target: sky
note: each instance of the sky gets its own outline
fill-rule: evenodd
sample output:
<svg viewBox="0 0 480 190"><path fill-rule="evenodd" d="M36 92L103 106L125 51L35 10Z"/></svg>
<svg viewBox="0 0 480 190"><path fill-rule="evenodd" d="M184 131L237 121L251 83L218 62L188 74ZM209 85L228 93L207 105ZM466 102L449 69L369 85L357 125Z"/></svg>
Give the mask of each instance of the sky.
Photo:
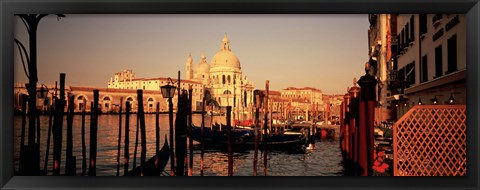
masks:
<svg viewBox="0 0 480 190"><path fill-rule="evenodd" d="M270 90L280 90L289 87L312 87L320 89L326 94L345 94L348 87L353 86L353 78L360 78L364 73L364 65L368 58L368 31L369 27L367 15L328 15L324 14L312 15L218 15L176 15L155 14L147 15L107 15L67 14L65 18L58 20L56 16L50 15L41 19L37 32L37 59L39 84L55 84L59 79L59 73L66 73L66 85L106 88L109 80L117 72L131 68L138 78L177 77L177 71L181 70L181 79L185 78L186 59L191 52L194 65L200 62L202 53L205 53L208 63L219 50L222 38L226 34L230 42L231 51L239 58L243 75L253 82L256 89L264 89L266 80L270 81ZM29 81L24 72L18 49L15 46L15 67L14 79L16 83L25 83ZM15 18L15 27L14 36L28 48L28 33L20 18Z"/></svg>

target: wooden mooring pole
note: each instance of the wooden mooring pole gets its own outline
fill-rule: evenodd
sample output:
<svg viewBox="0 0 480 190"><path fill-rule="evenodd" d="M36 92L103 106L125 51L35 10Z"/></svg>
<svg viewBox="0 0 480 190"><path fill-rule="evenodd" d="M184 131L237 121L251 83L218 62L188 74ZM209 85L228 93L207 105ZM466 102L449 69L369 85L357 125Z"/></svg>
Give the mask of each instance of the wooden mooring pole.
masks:
<svg viewBox="0 0 480 190"><path fill-rule="evenodd" d="M38 149L38 151L36 150L35 154L39 153L37 154L39 155L34 155L39 158L40 156L39 146L40 144L40 135L41 137L40 129L41 125L40 118L41 110L37 110L36 108L35 112L36 110L35 118L36 116L36 125L37 123L36 130L36 136L37 134L35 145L36 147L34 148ZM38 170L40 166L39 164L41 163L38 163ZM41 161L38 160L38 162L39 162Z"/></svg>
<svg viewBox="0 0 480 190"><path fill-rule="evenodd" d="M258 141L259 131L258 131L260 127L259 126L259 117L260 99L260 95L255 95L256 102L255 109L255 123L254 136L255 134L254 141L255 141L254 148L254 152L253 171L253 176L257 176L258 158Z"/></svg>
<svg viewBox="0 0 480 190"><path fill-rule="evenodd" d="M205 100L205 95L202 99L202 111L201 128L201 153L200 170L200 176L203 176L204 170L204 138L205 120L205 105L206 101Z"/></svg>
<svg viewBox="0 0 480 190"><path fill-rule="evenodd" d="M157 155L157 154L160 149L160 131L159 116L159 112L160 102L157 102L156 107L155 120L156 136L156 146L155 155Z"/></svg>
<svg viewBox="0 0 480 190"><path fill-rule="evenodd" d="M139 137L139 126L140 128L139 122L138 111L137 109L136 125L136 132L135 145L134 149L133 162L133 168L136 168L137 153Z"/></svg>
<svg viewBox="0 0 480 190"><path fill-rule="evenodd" d="M26 119L27 111L26 113L27 105L26 107L28 96L26 95L21 95L22 97L22 121L21 138L21 147L24 146L25 146L25 137L26 123Z"/></svg>
<svg viewBox="0 0 480 190"><path fill-rule="evenodd" d="M54 126L52 130L53 132L54 149L53 152L53 167L54 165L53 171L53 175L60 175L61 158L62 144L63 121L64 110L65 100L65 74L61 72L60 77L60 96L59 100L56 101L56 106L55 110L56 112L54 120Z"/></svg>
<svg viewBox="0 0 480 190"><path fill-rule="evenodd" d="M18 167L19 174L24 175L26 174L27 164L28 160L27 159L28 157L27 152L27 148L25 144L26 122L27 111L27 106L28 95L21 95L22 99L22 118L21 139L20 148L19 169Z"/></svg>
<svg viewBox="0 0 480 190"><path fill-rule="evenodd" d="M25 162L27 162L25 158L26 158L25 147L25 137L26 123L26 119L27 111L26 113L27 108L27 104L28 96L26 95L21 95L22 99L22 124L21 133L20 152L19 171L20 174L25 174L25 171L24 171L26 164Z"/></svg>
<svg viewBox="0 0 480 190"><path fill-rule="evenodd" d="M227 106L226 120L227 124L227 135L228 143L227 147L228 155L228 176L232 176L233 174L233 139L231 133L231 112L232 108L231 106Z"/></svg>
<svg viewBox="0 0 480 190"><path fill-rule="evenodd" d="M171 96L169 99L169 135L170 151L170 176L175 176L175 163L174 141L174 137L173 118L173 104Z"/></svg>
<svg viewBox="0 0 480 190"><path fill-rule="evenodd" d="M264 129L263 148L263 153L264 159L263 157L264 171L264 176L267 176L267 147L268 141L267 143L268 133L268 111L269 113L268 106L269 88L269 80L267 80L266 83L266 92L264 106L265 106Z"/></svg>
<svg viewBox="0 0 480 190"><path fill-rule="evenodd" d="M145 117L144 113L143 96L143 90L137 90L138 108L138 115L140 124L141 136L141 156L140 160L141 160L140 166L142 167L142 177L144 174L145 169L144 167L146 160L146 151L147 153L146 144L146 132Z"/></svg>
<svg viewBox="0 0 480 190"><path fill-rule="evenodd" d="M129 166L129 131L130 113L131 106L130 105L130 101L126 101L126 105L125 122L125 133L124 152L124 175L127 175Z"/></svg>
<svg viewBox="0 0 480 190"><path fill-rule="evenodd" d="M52 104L48 107L50 107L49 120L49 124L47 132L47 142L45 158L44 171L44 175L47 175L48 167L47 167L48 165L50 149L50 145L52 130L53 108ZM52 99L53 101L53 96ZM23 143L22 144L23 146Z"/></svg>
<svg viewBox="0 0 480 190"><path fill-rule="evenodd" d="M122 111L123 101L123 97L120 97L120 101L119 116L119 131L118 138L117 155L117 171L116 176L119 176L120 170L120 154L121 144L122 126Z"/></svg>
<svg viewBox="0 0 480 190"><path fill-rule="evenodd" d="M85 125L86 107L86 100L84 96L83 103L83 107L81 119L81 126L82 150L82 174L80 175L85 176L86 174L86 155L86 151L85 134Z"/></svg>
<svg viewBox="0 0 480 190"><path fill-rule="evenodd" d="M159 118L160 102L157 102L156 107L155 120L156 138L156 142L155 155L156 163L160 163L159 153L160 147L160 129ZM158 171L159 164L155 164L155 171ZM161 174L156 172L155 174L156 174L157 176Z"/></svg>
<svg viewBox="0 0 480 190"><path fill-rule="evenodd" d="M188 96L184 90L181 95L179 99L179 106L177 110L176 120L175 125L175 151L176 163L176 167L175 176L185 176L185 162L187 151L187 141L186 137L187 133L188 105Z"/></svg>
<svg viewBox="0 0 480 190"><path fill-rule="evenodd" d="M344 96L344 101L345 103L344 108L345 106L344 125L344 148L345 153L344 154L344 158L348 158L348 154L349 155L351 150L350 141L350 113L350 96L348 92L349 87L348 89L347 87L347 92Z"/></svg>
<svg viewBox="0 0 480 190"><path fill-rule="evenodd" d="M98 121L98 117L99 95L99 91L100 90L97 89L93 90L94 97L93 108L90 125L90 159L89 172L89 176L96 176L96 166L97 146L97 141Z"/></svg>
<svg viewBox="0 0 480 190"><path fill-rule="evenodd" d="M189 146L188 144L189 149L189 153L188 172L188 176L192 176L193 174L193 139L191 138L192 128L192 105L192 96L193 90L192 85L189 85L188 96L188 101L189 99L188 106L188 128Z"/></svg>
<svg viewBox="0 0 480 190"><path fill-rule="evenodd" d="M76 174L76 159L73 155L72 153L73 149L73 125L74 105L74 100L75 96L74 95L70 95L68 100L69 100L68 106L67 125L67 136L66 157L66 162L65 175L68 176L75 176Z"/></svg>

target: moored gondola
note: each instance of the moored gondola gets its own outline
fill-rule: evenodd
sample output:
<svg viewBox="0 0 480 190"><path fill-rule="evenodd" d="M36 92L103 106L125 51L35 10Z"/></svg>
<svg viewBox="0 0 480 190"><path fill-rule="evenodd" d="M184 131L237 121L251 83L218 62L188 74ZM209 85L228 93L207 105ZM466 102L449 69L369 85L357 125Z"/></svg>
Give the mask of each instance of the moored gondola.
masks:
<svg viewBox="0 0 480 190"><path fill-rule="evenodd" d="M142 168L143 167L139 166L131 170L127 173L127 176L159 176L163 171L168 162L170 155L170 148L168 144L167 139L165 139L165 142L161 150L157 152L157 154L148 160L144 165L144 171L142 175Z"/></svg>
<svg viewBox="0 0 480 190"><path fill-rule="evenodd" d="M207 149L218 149L223 151L227 149L228 139L227 134L225 129L219 131L219 126L211 128L206 126L204 129L204 147ZM244 147L247 141L253 140L254 136L253 130L243 129L232 129L233 147L233 151L238 152L245 151ZM201 142L201 127L193 126L192 128L191 137L194 141ZM223 125L222 128L226 128Z"/></svg>
<svg viewBox="0 0 480 190"><path fill-rule="evenodd" d="M267 150L275 150L293 152L300 152L304 151L307 141L307 135L304 134L302 130L291 130L281 134L272 134L268 135L267 140ZM240 152L254 149L255 144L254 137L254 129L238 128L232 128L233 148L234 152ZM227 139L226 130L219 131L214 128L213 130L209 127L204 127L204 144L206 148L223 150L227 150ZM198 142L201 142L201 128L194 126L191 135L192 139ZM262 148L263 146L261 139L261 136L259 136L259 147Z"/></svg>

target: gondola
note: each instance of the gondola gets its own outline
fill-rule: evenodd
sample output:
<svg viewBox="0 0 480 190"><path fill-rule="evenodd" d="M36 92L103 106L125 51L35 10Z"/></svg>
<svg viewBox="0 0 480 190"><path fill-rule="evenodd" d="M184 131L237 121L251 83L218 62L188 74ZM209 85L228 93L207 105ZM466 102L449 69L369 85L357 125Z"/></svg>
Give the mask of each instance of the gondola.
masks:
<svg viewBox="0 0 480 190"><path fill-rule="evenodd" d="M160 151L158 151L156 155L149 159L144 165L145 169L144 170L143 176L158 176L162 173L168 162L170 155L170 149L166 138L163 146ZM142 176L142 168L143 167L139 166L129 171L126 175L129 176ZM157 161L157 157L159 158Z"/></svg>
<svg viewBox="0 0 480 190"><path fill-rule="evenodd" d="M267 137L267 150L275 150L293 152L298 152L304 151L307 141L307 136L301 131L287 131L282 134L272 134ZM254 149L255 145L255 140L254 129L236 128L232 128L232 134L233 142L232 147L235 152L239 152ZM226 130L222 130L222 131L214 129L213 130L209 127L204 127L204 143L205 147L209 148L214 149L226 150L228 144L228 140ZM191 135L192 139L198 142L201 142L201 127L193 126ZM259 132L258 141L258 145L260 149L263 149L263 146L260 133Z"/></svg>
<svg viewBox="0 0 480 190"><path fill-rule="evenodd" d="M226 127L224 126L217 126L212 128L208 127L204 127L204 147L207 149L218 149L223 151L228 149L228 139ZM244 147L247 141L251 141L254 137L254 131L246 129L232 129L231 133L233 138L232 143L232 147L234 152L241 152L245 150ZM201 143L201 127L193 126L192 129L191 138L196 141ZM220 127L222 127L222 130L219 130Z"/></svg>

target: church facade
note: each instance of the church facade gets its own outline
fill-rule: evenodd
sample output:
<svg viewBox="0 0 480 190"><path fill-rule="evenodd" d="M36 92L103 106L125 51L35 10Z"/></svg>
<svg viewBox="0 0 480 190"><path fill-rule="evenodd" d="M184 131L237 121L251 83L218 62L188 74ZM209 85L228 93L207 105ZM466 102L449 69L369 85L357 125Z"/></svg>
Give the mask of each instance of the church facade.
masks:
<svg viewBox="0 0 480 190"><path fill-rule="evenodd" d="M187 58L186 65L186 80L193 81L201 83L207 93L209 92L222 109L228 106L232 106L232 118L243 120L241 119L251 118L253 106L253 98L254 85L243 73L241 69L240 61L236 55L231 51L230 42L226 35L222 38L220 49L212 58L209 64L205 55L203 54L198 64L194 64L191 55Z"/></svg>

